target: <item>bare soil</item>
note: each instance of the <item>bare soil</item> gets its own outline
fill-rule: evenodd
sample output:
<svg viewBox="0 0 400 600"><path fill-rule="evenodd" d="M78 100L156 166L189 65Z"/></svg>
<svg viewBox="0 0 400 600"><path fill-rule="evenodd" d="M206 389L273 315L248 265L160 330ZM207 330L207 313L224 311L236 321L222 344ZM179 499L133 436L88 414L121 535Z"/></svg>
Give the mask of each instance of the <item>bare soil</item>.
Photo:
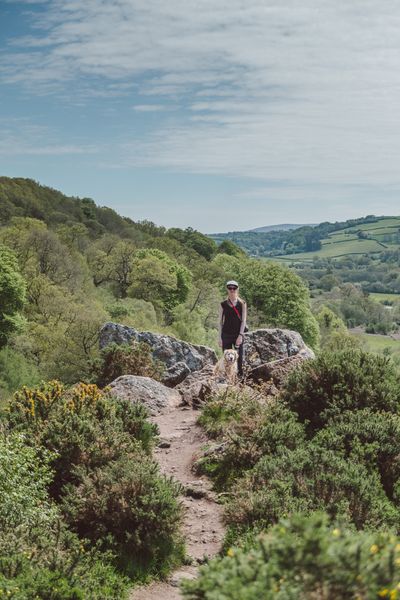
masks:
<svg viewBox="0 0 400 600"><path fill-rule="evenodd" d="M155 456L160 465L161 472L172 477L182 484L185 490L181 499L184 509L183 535L185 536L187 553L192 559L192 564L178 569L164 582L159 582L133 589L129 600L181 600L182 596L179 591L179 583L182 578L196 578L197 567L204 561L205 557L211 557L219 552L224 534L224 528L222 520L222 507L217 502L209 480L205 477L196 476L191 470L193 463L207 439L203 431L196 423L199 412L189 407L179 407L153 417L152 421L158 425L160 432L161 446L156 449Z"/></svg>

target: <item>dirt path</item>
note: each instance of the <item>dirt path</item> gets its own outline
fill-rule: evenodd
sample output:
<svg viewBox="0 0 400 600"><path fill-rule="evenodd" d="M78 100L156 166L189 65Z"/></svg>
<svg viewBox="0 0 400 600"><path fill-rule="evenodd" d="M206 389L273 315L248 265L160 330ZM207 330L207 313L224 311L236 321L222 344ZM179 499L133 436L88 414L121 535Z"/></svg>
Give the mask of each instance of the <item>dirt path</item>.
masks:
<svg viewBox="0 0 400 600"><path fill-rule="evenodd" d="M185 566L174 572L166 582L152 584L148 586L134 589L130 596L130 600L181 600L182 596L179 591L179 581L183 578L196 577L197 565L202 563L205 556L210 557L214 555L219 551L224 533L224 528L222 522L222 507L216 503L215 495L211 490L211 484L207 478L195 476L191 470L193 459L199 452L206 439L204 432L196 424L199 412L187 407L179 407L168 412L157 416L152 419L158 426L160 431L161 445L156 449L155 454L162 472L167 475L172 476L184 486L186 493L182 497L182 501L185 511L183 530L186 541L187 554L193 558L193 565Z"/></svg>

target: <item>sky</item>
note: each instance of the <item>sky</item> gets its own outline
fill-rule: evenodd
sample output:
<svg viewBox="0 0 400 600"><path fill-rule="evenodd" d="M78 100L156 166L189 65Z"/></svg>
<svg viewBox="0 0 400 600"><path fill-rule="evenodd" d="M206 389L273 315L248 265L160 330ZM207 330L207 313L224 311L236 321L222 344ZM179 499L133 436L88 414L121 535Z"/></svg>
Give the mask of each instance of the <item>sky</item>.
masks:
<svg viewBox="0 0 400 600"><path fill-rule="evenodd" d="M393 0L203 0L0 0L0 174L13 177L28 177L73 196L88 197L135 220L147 219L168 227L193 227L206 233L249 229L279 223L315 223L363 216L400 214L400 4Z"/></svg>

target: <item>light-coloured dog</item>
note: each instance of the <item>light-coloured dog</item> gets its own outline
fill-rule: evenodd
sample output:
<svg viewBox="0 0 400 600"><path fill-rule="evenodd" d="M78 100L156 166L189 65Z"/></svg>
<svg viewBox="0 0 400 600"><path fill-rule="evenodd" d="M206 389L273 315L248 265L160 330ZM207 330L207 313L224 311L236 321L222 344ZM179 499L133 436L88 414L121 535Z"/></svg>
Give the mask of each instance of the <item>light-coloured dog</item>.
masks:
<svg viewBox="0 0 400 600"><path fill-rule="evenodd" d="M214 368L214 376L224 376L229 384L235 384L237 379L238 367L238 352L233 349L228 349L224 351L223 356L216 364Z"/></svg>

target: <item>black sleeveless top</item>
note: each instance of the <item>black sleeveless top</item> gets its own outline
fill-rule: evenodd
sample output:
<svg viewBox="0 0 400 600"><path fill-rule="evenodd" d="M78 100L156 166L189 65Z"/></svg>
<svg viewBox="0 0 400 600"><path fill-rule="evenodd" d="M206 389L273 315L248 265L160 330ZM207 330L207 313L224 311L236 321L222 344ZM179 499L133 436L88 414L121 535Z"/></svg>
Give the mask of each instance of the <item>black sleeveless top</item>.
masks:
<svg viewBox="0 0 400 600"><path fill-rule="evenodd" d="M235 336L239 335L241 325L241 321L237 315L236 312L227 299L220 303L223 310L223 317L222 334L230 335ZM242 318L243 304L238 300L235 307L239 313Z"/></svg>

